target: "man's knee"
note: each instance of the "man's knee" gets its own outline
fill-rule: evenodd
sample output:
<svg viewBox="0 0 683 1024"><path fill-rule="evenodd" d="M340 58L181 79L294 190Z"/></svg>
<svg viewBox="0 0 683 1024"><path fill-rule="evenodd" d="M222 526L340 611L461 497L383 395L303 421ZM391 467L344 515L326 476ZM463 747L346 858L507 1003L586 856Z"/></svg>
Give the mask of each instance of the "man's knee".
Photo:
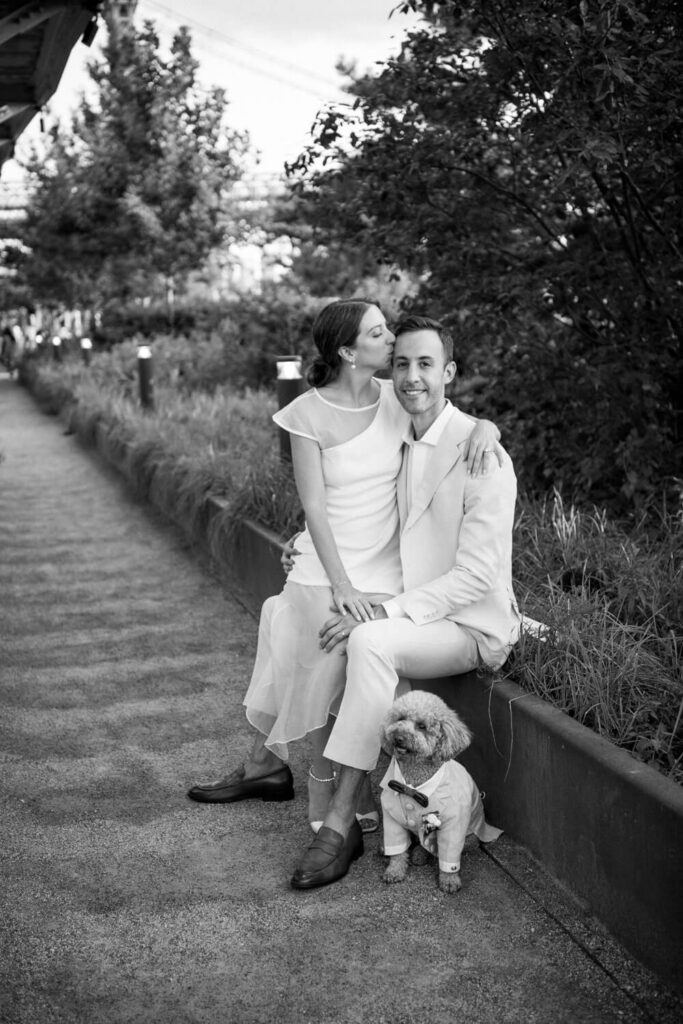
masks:
<svg viewBox="0 0 683 1024"><path fill-rule="evenodd" d="M347 643L347 656L351 658L365 657L369 654L376 654L383 655L385 648L385 644L383 640L383 631L381 627L384 620L373 622L364 622L357 626L351 631Z"/></svg>

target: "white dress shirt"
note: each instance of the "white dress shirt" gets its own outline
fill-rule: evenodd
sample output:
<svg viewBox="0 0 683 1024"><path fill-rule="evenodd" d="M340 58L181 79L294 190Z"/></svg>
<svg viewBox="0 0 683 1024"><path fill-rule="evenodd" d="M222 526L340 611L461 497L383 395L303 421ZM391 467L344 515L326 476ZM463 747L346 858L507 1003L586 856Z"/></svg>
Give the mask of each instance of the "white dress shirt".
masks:
<svg viewBox="0 0 683 1024"><path fill-rule="evenodd" d="M410 510L421 485L431 454L439 442L446 425L454 412L454 406L447 400L443 410L420 439L415 438L412 422L404 436L403 441L405 446L404 455L407 470L408 510ZM388 600L382 604L389 618L406 617L406 613L402 609L394 600Z"/></svg>

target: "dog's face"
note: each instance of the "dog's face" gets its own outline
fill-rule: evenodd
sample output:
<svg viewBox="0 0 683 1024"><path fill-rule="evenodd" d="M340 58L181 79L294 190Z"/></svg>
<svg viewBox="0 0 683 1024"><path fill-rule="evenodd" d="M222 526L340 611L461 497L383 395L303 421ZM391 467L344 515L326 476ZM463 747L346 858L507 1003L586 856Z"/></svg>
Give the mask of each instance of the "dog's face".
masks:
<svg viewBox="0 0 683 1024"><path fill-rule="evenodd" d="M455 757L469 746L471 739L470 731L454 712L438 697L427 692L417 690L406 694L395 701L385 719L382 728L382 743L386 752L400 760L407 757L416 757L420 759L437 758L443 762Z"/></svg>

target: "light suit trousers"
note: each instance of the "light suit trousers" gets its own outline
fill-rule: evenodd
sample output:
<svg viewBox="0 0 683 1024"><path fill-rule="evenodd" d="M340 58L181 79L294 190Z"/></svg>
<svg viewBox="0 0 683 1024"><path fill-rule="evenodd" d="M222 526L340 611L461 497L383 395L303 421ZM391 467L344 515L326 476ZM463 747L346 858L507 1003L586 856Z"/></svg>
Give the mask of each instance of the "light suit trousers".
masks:
<svg viewBox="0 0 683 1024"><path fill-rule="evenodd" d="M324 753L327 758L340 764L368 771L376 766L381 749L380 734L382 722L392 703L401 677L417 680L464 673L476 668L480 661L475 639L464 629L447 618L418 626L405 616L364 623L354 628L347 642L347 667L346 686L338 715ZM334 649L328 656L339 657Z"/></svg>

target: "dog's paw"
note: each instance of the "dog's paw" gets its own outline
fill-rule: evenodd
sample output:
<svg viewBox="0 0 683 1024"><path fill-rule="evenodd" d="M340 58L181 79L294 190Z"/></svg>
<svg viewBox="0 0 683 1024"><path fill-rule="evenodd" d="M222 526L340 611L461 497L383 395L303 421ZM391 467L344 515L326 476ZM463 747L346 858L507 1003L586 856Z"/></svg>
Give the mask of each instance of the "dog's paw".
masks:
<svg viewBox="0 0 683 1024"><path fill-rule="evenodd" d="M460 875L458 872L447 873L440 870L439 873L439 887L441 891L447 894L456 894L462 887L462 883Z"/></svg>
<svg viewBox="0 0 683 1024"><path fill-rule="evenodd" d="M407 876L408 866L408 861L407 852L389 857L389 862L383 876L383 881L388 884L403 882Z"/></svg>

